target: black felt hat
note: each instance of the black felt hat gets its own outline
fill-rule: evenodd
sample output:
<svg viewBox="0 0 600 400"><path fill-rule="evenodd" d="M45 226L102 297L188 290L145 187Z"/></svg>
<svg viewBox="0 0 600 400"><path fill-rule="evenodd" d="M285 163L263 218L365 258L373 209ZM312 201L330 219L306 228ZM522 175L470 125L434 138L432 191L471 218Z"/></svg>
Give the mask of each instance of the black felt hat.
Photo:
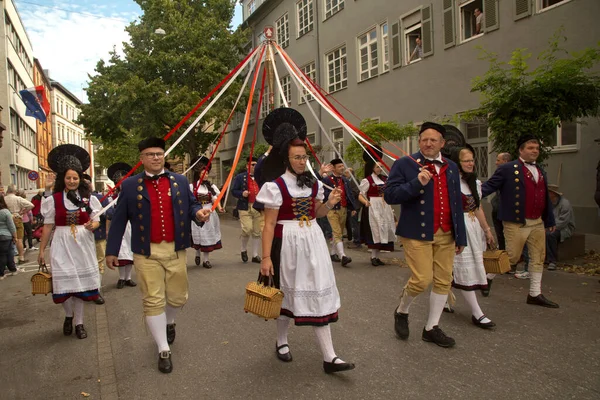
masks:
<svg viewBox="0 0 600 400"><path fill-rule="evenodd" d="M154 137L151 137L144 139L138 143L138 148L140 152L148 148L160 148L164 150L166 146L165 141L161 138Z"/></svg>
<svg viewBox="0 0 600 400"><path fill-rule="evenodd" d="M91 176L87 174L82 174L82 178L85 180L87 180L91 182L92 180Z"/></svg>
<svg viewBox="0 0 600 400"><path fill-rule="evenodd" d="M518 149L524 144L527 142L534 140L538 142L539 144L539 138L531 134L523 134L525 135L521 135L517 141L517 149Z"/></svg>
<svg viewBox="0 0 600 400"><path fill-rule="evenodd" d="M196 156L191 160L190 165L194 165L193 170L196 171L200 171L209 164L210 159L205 156ZM207 168L209 173L212 167L212 162L211 165Z"/></svg>
<svg viewBox="0 0 600 400"><path fill-rule="evenodd" d="M376 144L372 147L368 145L363 152L363 160L368 163L370 162L374 162L373 157L377 162L378 160L378 156L380 160L381 159L383 155L382 146ZM375 155L376 153L377 157Z"/></svg>
<svg viewBox="0 0 600 400"><path fill-rule="evenodd" d="M330 161L331 164L335 166L336 165L341 164L344 162L339 158L335 158Z"/></svg>
<svg viewBox="0 0 600 400"><path fill-rule="evenodd" d="M132 168L128 163L118 162L113 164L109 167L107 171L107 175L112 182L116 183L132 169Z"/></svg>
<svg viewBox="0 0 600 400"><path fill-rule="evenodd" d="M77 171L81 173L89 168L90 164L90 155L85 149L79 146L71 144L63 144L52 149L48 155L48 164L53 171L57 173L63 173L70 169Z"/></svg>
<svg viewBox="0 0 600 400"><path fill-rule="evenodd" d="M421 126L420 128L419 135L423 132L428 129L433 129L439 132L442 136L443 137L445 137L446 133L446 128L442 125L432 122L424 122Z"/></svg>
<svg viewBox="0 0 600 400"><path fill-rule="evenodd" d="M280 107L268 114L263 123L262 131L266 142L275 147L277 147L276 142L280 144L285 141L280 138L275 137L280 135L291 136L295 130L295 134L299 139L303 141L306 139L307 129L306 122L303 116L297 111L291 108Z"/></svg>

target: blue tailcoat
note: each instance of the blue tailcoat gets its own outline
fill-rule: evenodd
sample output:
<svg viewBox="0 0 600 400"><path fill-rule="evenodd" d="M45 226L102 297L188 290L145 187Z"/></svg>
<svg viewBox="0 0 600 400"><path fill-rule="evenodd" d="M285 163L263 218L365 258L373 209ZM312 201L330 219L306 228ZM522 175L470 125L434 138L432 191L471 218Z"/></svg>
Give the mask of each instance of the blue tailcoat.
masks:
<svg viewBox="0 0 600 400"><path fill-rule="evenodd" d="M500 200L498 212L498 220L523 224L525 223L525 215L526 193L523 172L523 165L518 159L501 165L496 170L492 177L482 184L482 188L483 198L497 191L500 191ZM542 215L542 219L546 228L555 226L555 222L552 203L550 199L547 184L547 177L545 172L538 166L538 170L543 177L546 190L546 205Z"/></svg>
<svg viewBox="0 0 600 400"><path fill-rule="evenodd" d="M245 171L238 174L234 177L231 187L231 192L234 197L238 199L236 207L237 210L241 210L248 211L248 198L243 196L244 191L248 190L248 185L247 181L248 173L249 172ZM261 203L255 202L253 207L258 210L263 210L265 206ZM255 175L254 177L260 191L260 186ZM256 166L255 169L256 172Z"/></svg>
<svg viewBox="0 0 600 400"><path fill-rule="evenodd" d="M100 215L100 224L98 228L94 232L95 241L104 240L106 239L106 221L107 219L106 214ZM93 192L92 195L96 197L101 202L102 208L109 204L110 198L108 197L102 201L101 200L103 196L101 193Z"/></svg>
<svg viewBox="0 0 600 400"><path fill-rule="evenodd" d="M389 204L401 204L400 218L396 230L396 234L402 237L419 240L433 241L434 237L434 199L433 178L426 186L422 186L417 177L421 167L409 157L402 157L394 162L384 190L384 200ZM466 246L467 244L461 193L459 169L453 161L443 158L444 162L449 163L445 173L446 175L454 238L456 246ZM418 151L412 157L423 164L425 157Z"/></svg>
<svg viewBox="0 0 600 400"><path fill-rule="evenodd" d="M106 255L118 256L123 235L125 231L127 222L131 222L132 233L131 244L133 253L150 256L151 230L151 215L150 198L144 181L145 171L126 180L122 183L118 201L111 221L111 225L107 240ZM196 214L202 207L191 193L188 181L185 176L166 171L167 172L171 188L175 237L173 251L179 251L190 247L190 222L194 221L197 225L203 225L196 220Z"/></svg>
<svg viewBox="0 0 600 400"><path fill-rule="evenodd" d="M355 210L359 210L359 207L355 198L352 191L349 180L346 177L342 176L342 180L344 183L344 190L346 198L347 210L353 211ZM321 181L326 185L333 187L337 186L331 175L325 177L321 177ZM324 187L324 198L323 202L327 201L331 191L328 187ZM341 205L341 201L332 208L335 209L340 209Z"/></svg>

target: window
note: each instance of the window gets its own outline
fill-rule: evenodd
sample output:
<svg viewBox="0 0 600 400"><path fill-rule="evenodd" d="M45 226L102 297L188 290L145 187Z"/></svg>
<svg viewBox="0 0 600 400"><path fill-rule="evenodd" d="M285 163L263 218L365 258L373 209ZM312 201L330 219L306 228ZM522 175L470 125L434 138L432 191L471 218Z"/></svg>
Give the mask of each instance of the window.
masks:
<svg viewBox="0 0 600 400"><path fill-rule="evenodd" d="M331 130L333 142L336 150L337 150L337 153L333 156L335 157L344 156L344 139L343 128L339 127L341 128L335 128Z"/></svg>
<svg viewBox="0 0 600 400"><path fill-rule="evenodd" d="M289 26L288 15L286 12L281 18L276 21L276 32L278 44L283 48L288 47L289 43Z"/></svg>
<svg viewBox="0 0 600 400"><path fill-rule="evenodd" d="M390 70L389 59L389 43L388 26L387 22L380 25L381 36L382 54L383 55L382 64L382 72L386 72Z"/></svg>
<svg viewBox="0 0 600 400"><path fill-rule="evenodd" d="M468 143L473 146L474 150L475 170L479 178L484 179L488 178L488 159L489 155L488 146L488 128L487 121L483 119L462 123L462 131Z"/></svg>
<svg viewBox="0 0 600 400"><path fill-rule="evenodd" d="M474 157L475 165L475 169L477 176L481 179L488 179L488 143L481 143L479 144L474 144L472 145L475 152Z"/></svg>
<svg viewBox="0 0 600 400"><path fill-rule="evenodd" d="M378 74L377 35L377 29L374 28L363 35L358 37L359 61L359 67L360 81L368 79Z"/></svg>
<svg viewBox="0 0 600 400"><path fill-rule="evenodd" d="M315 63L314 61L310 63L301 68L301 70L313 81L317 80L316 79L316 68ZM303 87L302 89L302 94L299 99L299 104L301 104L305 102L304 100L304 96L306 96L307 100L310 101L314 99L312 95L308 94L308 93Z"/></svg>
<svg viewBox="0 0 600 400"><path fill-rule="evenodd" d="M484 33L484 23L482 9L483 11L483 0L471 0L462 3L459 7L459 20L461 37L461 41L465 41L481 35Z"/></svg>
<svg viewBox="0 0 600 400"><path fill-rule="evenodd" d="M264 92L261 105L260 116L261 119L265 118L268 115L270 111L270 103L269 99L270 97L268 87L265 86Z"/></svg>
<svg viewBox="0 0 600 400"><path fill-rule="evenodd" d="M550 145L555 148L567 148L576 149L578 144L578 125L576 121L562 121L560 125L556 129L556 133L552 136L552 140Z"/></svg>
<svg viewBox="0 0 600 400"><path fill-rule="evenodd" d="M550 8L556 5L563 4L568 2L572 0L537 0L538 6L538 10L540 11L545 9Z"/></svg>
<svg viewBox="0 0 600 400"><path fill-rule="evenodd" d="M267 40L265 35L264 32L261 32L258 36L258 45L262 44L263 43ZM264 57L263 60L264 62Z"/></svg>
<svg viewBox="0 0 600 400"><path fill-rule="evenodd" d="M301 0L297 2L297 24L298 38L309 32L313 29L313 0Z"/></svg>
<svg viewBox="0 0 600 400"><path fill-rule="evenodd" d="M9 85L10 85L14 88L16 88L15 73L14 67L13 67L11 63L8 63L8 77Z"/></svg>
<svg viewBox="0 0 600 400"><path fill-rule="evenodd" d="M286 76L281 78L280 79L280 84L286 100L288 104L288 107L291 103L291 79L289 75ZM285 105L280 93L279 98L279 103L281 106Z"/></svg>
<svg viewBox="0 0 600 400"><path fill-rule="evenodd" d="M347 67L346 46L343 46L326 55L327 69L327 86L330 93L347 88Z"/></svg>
<svg viewBox="0 0 600 400"><path fill-rule="evenodd" d="M413 62L420 61L423 57L423 51L421 38L422 30L422 26L420 21L404 29L405 57L406 63L407 65Z"/></svg>
<svg viewBox="0 0 600 400"><path fill-rule="evenodd" d="M312 133L307 134L306 138L309 143L314 146L315 144L316 136L314 132Z"/></svg>
<svg viewBox="0 0 600 400"><path fill-rule="evenodd" d="M487 123L483 122L476 122L472 123L470 122L464 124L464 130L466 134L466 138L467 140L487 138L488 134L488 128Z"/></svg>
<svg viewBox="0 0 600 400"><path fill-rule="evenodd" d="M326 19L330 17L340 11L344 9L344 0L325 0L324 4L325 6L325 17Z"/></svg>
<svg viewBox="0 0 600 400"><path fill-rule="evenodd" d="M256 1L254 0L249 0L248 5L247 3L248 15L251 15L256 9Z"/></svg>

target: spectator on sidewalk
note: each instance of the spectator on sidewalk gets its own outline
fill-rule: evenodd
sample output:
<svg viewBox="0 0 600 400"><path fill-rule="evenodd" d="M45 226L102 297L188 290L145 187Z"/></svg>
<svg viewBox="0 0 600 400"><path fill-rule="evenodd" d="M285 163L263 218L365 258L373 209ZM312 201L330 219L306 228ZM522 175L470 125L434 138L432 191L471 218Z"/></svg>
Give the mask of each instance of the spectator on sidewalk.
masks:
<svg viewBox="0 0 600 400"><path fill-rule="evenodd" d="M34 220L32 209L23 213L22 217L24 228L23 246L25 251L28 243L29 250L37 250L38 248L33 246L33 218ZM21 197L25 198L25 194L23 192Z"/></svg>
<svg viewBox="0 0 600 400"><path fill-rule="evenodd" d="M24 228L22 216L26 211L33 209L34 204L25 199L16 195L17 191L16 185L12 184L7 187L6 195L4 199L10 212L12 213L17 232L17 238L16 245L18 254L19 264L25 263L23 240L24 236Z"/></svg>
<svg viewBox="0 0 600 400"><path fill-rule="evenodd" d="M10 272L6 275L10 276L17 274L17 269L14 262L13 243L15 243L17 237L16 232L16 228L12 217L12 213L8 210L6 203L3 196L0 196L0 280L5 280L5 270L7 267Z"/></svg>
<svg viewBox="0 0 600 400"><path fill-rule="evenodd" d="M556 270L557 254L559 244L570 238L574 232L575 226L575 219L573 209L570 203L559 190L558 185L553 184L549 184L548 188L550 199L552 203L554 216L556 223L556 228L554 232L546 231L546 261L548 264L548 270Z"/></svg>
<svg viewBox="0 0 600 400"><path fill-rule="evenodd" d="M490 202L492 206L492 219L497 239L498 247L501 251L506 249L505 244L503 225L502 221L498 217L498 213L500 202L500 193L496 192L494 196ZM510 153L498 153L495 164L497 167L510 161L512 157L511 157Z"/></svg>

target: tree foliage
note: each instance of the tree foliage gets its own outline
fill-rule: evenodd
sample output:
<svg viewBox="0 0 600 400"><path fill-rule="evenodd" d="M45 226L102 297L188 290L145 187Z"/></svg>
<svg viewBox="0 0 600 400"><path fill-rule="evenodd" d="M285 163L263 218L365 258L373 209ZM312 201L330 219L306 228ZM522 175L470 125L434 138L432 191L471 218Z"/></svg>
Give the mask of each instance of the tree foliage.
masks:
<svg viewBox="0 0 600 400"><path fill-rule="evenodd" d="M496 54L483 50L480 58L489 62L490 67L484 76L474 78L472 92L481 92L482 100L480 108L466 114L464 118L481 117L486 118L491 132L490 138L493 142L493 150L499 152L508 152L517 157L517 139L524 134L532 134L539 138L542 143L539 161L543 162L550 155L557 127L563 121L574 121L579 118L598 116L600 103L600 79L597 72L592 69L600 59L600 45L577 52L568 52L563 47L567 39L560 28L550 40L548 48L540 53L537 58L539 65L534 69L530 69L528 62L532 55L526 49L516 48L508 62L501 61Z"/></svg>
<svg viewBox="0 0 600 400"><path fill-rule="evenodd" d="M385 147L385 142L400 142L417 134L419 129L411 122L401 125L394 121L387 121L378 123L370 119L364 119L360 125L360 130L363 132L380 146ZM354 166L355 176L358 177L362 176L364 171L363 148L354 139L346 149L345 160L348 166ZM387 160L383 160L387 163Z"/></svg>
<svg viewBox="0 0 600 400"><path fill-rule="evenodd" d="M89 103L82 106L82 112L79 120L93 140L101 142L106 150L117 149L136 138L155 136L163 137L170 130L240 62L243 53L242 48L247 42L247 33L240 30L232 32L230 24L234 11L235 0L136 0L144 13L139 20L130 24L126 29L130 36L130 43L124 43L123 55L112 50L107 61L101 60L97 63L96 74L90 77L87 91ZM214 137L215 131L226 119L240 88L241 82L235 82L173 153L198 155ZM193 122L194 116L172 138L176 139ZM163 29L167 34L161 35L154 33L157 28ZM129 159L119 159L128 162L134 161Z"/></svg>

